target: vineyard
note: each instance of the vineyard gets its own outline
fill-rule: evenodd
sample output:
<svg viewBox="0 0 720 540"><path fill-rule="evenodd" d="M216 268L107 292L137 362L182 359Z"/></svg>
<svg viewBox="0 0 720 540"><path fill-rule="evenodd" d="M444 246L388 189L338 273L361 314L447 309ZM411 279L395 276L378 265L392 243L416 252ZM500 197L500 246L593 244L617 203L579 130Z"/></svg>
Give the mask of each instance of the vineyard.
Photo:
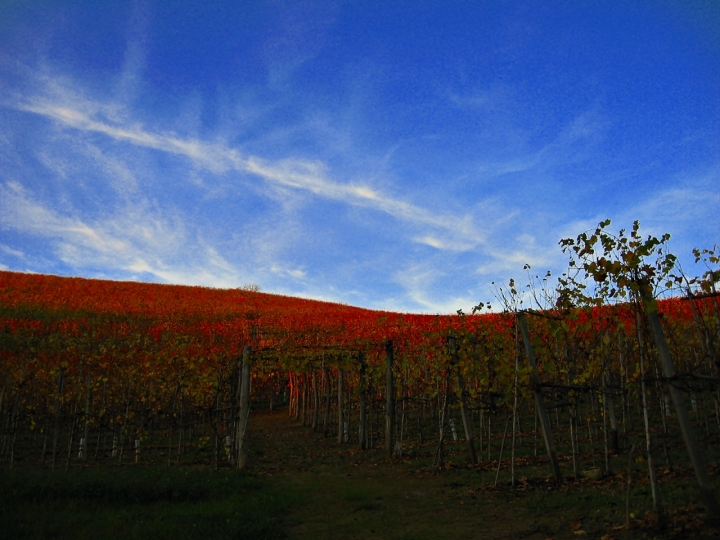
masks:
<svg viewBox="0 0 720 540"><path fill-rule="evenodd" d="M720 279L714 250L695 253L710 269L700 278L672 274L674 258L663 250L665 239L641 238L637 228L615 237L605 232L606 221L595 230L561 243L570 258L570 271L550 290L546 280L532 280L523 290L513 282L496 288L502 312L485 312L482 304L471 314L440 316L388 313L239 289L224 290L0 272L0 460L7 469L64 470L136 463L169 466L201 464L217 469L252 468L253 435L248 420L255 412L281 410L310 431L362 452L381 448L388 461L420 460L427 469L444 470L454 467L494 471L494 483L519 488L541 474L557 486L568 481L613 479L630 496L633 483L647 484L652 511L659 520L672 505L698 503L710 519L720 517L715 492L720 460L720 308L714 284ZM674 470L694 477L694 489L679 503L660 480ZM670 286L676 295L660 300L659 289ZM627 527L631 513L623 509Z"/></svg>

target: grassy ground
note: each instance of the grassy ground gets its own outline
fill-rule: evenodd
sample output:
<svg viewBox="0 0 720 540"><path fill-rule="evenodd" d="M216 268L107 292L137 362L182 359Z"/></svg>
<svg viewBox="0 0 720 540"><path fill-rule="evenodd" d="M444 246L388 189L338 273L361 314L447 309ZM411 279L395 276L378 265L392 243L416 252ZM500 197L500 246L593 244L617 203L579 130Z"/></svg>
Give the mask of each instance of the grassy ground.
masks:
<svg viewBox="0 0 720 540"><path fill-rule="evenodd" d="M611 466L615 472L598 481L568 479L560 488L550 481L548 459L524 457L516 488L511 486L509 471L502 469L498 485L494 486L497 461L477 466L468 466L464 442L450 443L446 450L446 467L439 471L431 467L435 444L408 445L402 458L389 461L381 448L362 452L315 433L282 414L266 415L255 419L253 449L253 470L279 491L293 496L294 503L285 519L287 535L292 539L347 538L426 539L577 538L691 538L720 536L720 530L711 528L703 522L703 515L695 506L697 491L692 470L676 465L673 471L659 469L663 501L668 509L665 527L657 528L654 520L645 462L635 462L631 487L630 510L633 514L630 531L620 528L625 523L625 510L627 455L614 456ZM563 466L564 474L569 474L573 466L566 462ZM508 451L503 464L507 467Z"/></svg>
<svg viewBox="0 0 720 540"><path fill-rule="evenodd" d="M550 481L547 458L521 455L517 486L510 486L507 450L497 486L494 485L497 461L488 461L485 454L481 465L469 466L463 441L448 442L444 469L432 469L434 443L406 445L403 458L388 460L381 448L362 451L311 431L283 413L252 413L250 465L246 471L215 470L213 452L200 451L179 464L151 466L113 463L83 467L74 462L68 471L39 470L21 462L14 470L0 472L0 538L95 538L330 539L497 539L524 538L536 540L578 538L616 539L635 538L679 539L720 537L720 529L709 527L697 505L697 486L679 446L672 470L658 466L661 493L667 512L664 526L659 528L652 512L646 465L637 451L630 496L631 530L620 528L625 520L625 506L627 455L614 456L610 466L614 472L597 481L568 479L561 487ZM710 460L710 469L717 479L717 461ZM573 467L565 460L562 469L567 476Z"/></svg>
<svg viewBox="0 0 720 540"><path fill-rule="evenodd" d="M274 492L253 475L234 471L209 471L206 467L154 468L128 466L81 469L72 469L66 472L16 470L0 475L0 538L18 539L173 539L209 538L216 539L262 539L285 538L280 518L289 506L287 498Z"/></svg>

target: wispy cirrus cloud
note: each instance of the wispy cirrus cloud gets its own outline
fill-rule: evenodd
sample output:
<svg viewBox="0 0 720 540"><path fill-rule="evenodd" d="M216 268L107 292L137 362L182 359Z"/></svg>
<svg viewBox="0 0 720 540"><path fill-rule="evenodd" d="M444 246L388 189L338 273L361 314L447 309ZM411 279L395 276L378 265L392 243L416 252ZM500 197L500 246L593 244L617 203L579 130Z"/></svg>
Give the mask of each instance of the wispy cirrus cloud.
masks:
<svg viewBox="0 0 720 540"><path fill-rule="evenodd" d="M433 261L420 261L407 264L393 274L393 280L401 286L403 293L401 297L385 299L384 309L407 310L408 304L414 305L414 310L433 313L454 313L459 309L469 312L479 301L478 296L479 292L477 286L467 287L463 294L457 294L457 289L453 287L454 293L448 294L447 281L451 274Z"/></svg>
<svg viewBox="0 0 720 540"><path fill-rule="evenodd" d="M274 160L246 154L222 141L180 136L173 132L148 129L134 117L122 103L93 101L68 88L64 81L54 81L34 96L19 99L11 108L47 119L64 131L104 137L107 141L155 151L189 160L199 175L209 173L213 180L207 185L216 190L221 176L231 173L260 179L265 186L292 194L304 194L384 214L403 224L397 233L413 243L452 255L470 252L483 262L474 269L465 265L467 275L492 276L519 269L527 262L538 268L552 262L545 249L535 244L534 236L520 234L509 240L504 232L513 222L514 211L504 211L502 202L473 202L473 210L460 216L430 210L386 193L383 189L358 180L346 182L334 181L324 162L291 157ZM36 228L26 222L18 223L17 229L54 237L59 255L66 263L80 267L92 261L97 265L119 268L134 275L148 275L171 282L235 285L239 282L280 283L288 279L296 284L295 292L312 291L311 295L323 294L324 283L316 272L282 254L291 236L312 234L310 230L293 232L300 225L292 216L292 204L272 220L284 222L282 235L277 236L277 226L245 225L244 234L254 240L240 240L243 252L250 253L254 275L237 270L237 261L222 259L216 245L204 244L185 232L184 219L161 211L147 202L137 179L124 161L100 149L102 138L83 144L83 153L95 161L115 187L117 194L126 203L111 216L96 220L64 217L40 206L26 193L22 204L36 208L27 215L47 216ZM411 255L403 265L407 270L395 275L394 281L401 289L383 299L389 307L436 312L452 312L461 307L466 310L475 303L474 293L454 294L449 300L441 284L444 265L456 264L450 260L420 262ZM191 251L208 264L190 264L179 254ZM484 231L476 225L474 215L480 207L484 216ZM50 164L60 174L63 163ZM343 293L338 291L336 299L343 300Z"/></svg>
<svg viewBox="0 0 720 540"><path fill-rule="evenodd" d="M0 250L10 255L19 259L25 259L25 254L21 251L17 250L5 245L0 245Z"/></svg>
<svg viewBox="0 0 720 540"><path fill-rule="evenodd" d="M254 176L269 184L312 194L319 197L381 212L403 222L420 227L428 227L441 233L440 237L436 234L411 237L414 241L428 245L440 250L463 251L475 249L485 243L485 234L474 224L471 214L461 217L439 214L383 192L361 182L340 183L329 178L327 167L321 162L297 158L290 158L273 161L257 156L247 155L218 141L207 142L197 139L180 137L175 134L155 132L147 129L137 122L128 121L120 105L95 102L83 98L74 92L65 90L57 84L52 84L52 92L28 99L23 99L13 106L18 110L41 116L65 128L104 135L115 141L184 157L192 161L196 167L218 174L230 171Z"/></svg>
<svg viewBox="0 0 720 540"><path fill-rule="evenodd" d="M163 219L157 212L136 204L105 215L93 221L73 215L72 211L64 213L48 208L17 182L9 182L0 186L0 227L52 238L57 256L65 263L76 268L91 266L99 268L111 268L124 272L126 278L145 276L173 283L183 283L219 286L237 286L241 277L238 271L210 246L204 245L202 241L189 239L178 218ZM183 256L189 248L202 257L194 263ZM11 254L22 257L22 252L10 250Z"/></svg>

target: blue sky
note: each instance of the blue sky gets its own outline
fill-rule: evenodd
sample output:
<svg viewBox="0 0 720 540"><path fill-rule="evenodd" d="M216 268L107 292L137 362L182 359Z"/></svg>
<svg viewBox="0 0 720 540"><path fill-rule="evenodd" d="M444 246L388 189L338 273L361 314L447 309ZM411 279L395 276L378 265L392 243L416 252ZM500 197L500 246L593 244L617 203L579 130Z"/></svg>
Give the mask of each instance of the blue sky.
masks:
<svg viewBox="0 0 720 540"><path fill-rule="evenodd" d="M233 287L255 282L265 291L343 302L362 307L447 314L492 299L492 283L523 278L525 262L539 272L561 273L568 262L556 244L609 218L620 228L638 218L645 233L673 235L670 245L690 274L697 274L689 252L720 241L720 3L713 1L284 2L94 1L6 0L0 4L0 269L105 278Z"/></svg>

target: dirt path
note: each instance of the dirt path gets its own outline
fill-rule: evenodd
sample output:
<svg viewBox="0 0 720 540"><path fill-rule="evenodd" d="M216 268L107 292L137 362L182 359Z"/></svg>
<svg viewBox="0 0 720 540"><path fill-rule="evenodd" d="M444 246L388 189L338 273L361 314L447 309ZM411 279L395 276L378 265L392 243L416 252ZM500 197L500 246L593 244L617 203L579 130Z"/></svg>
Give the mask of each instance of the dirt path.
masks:
<svg viewBox="0 0 720 540"><path fill-rule="evenodd" d="M469 470L451 470L436 474L427 470L427 460L402 460L391 463L384 458L381 448L360 453L354 448L318 434L282 413L255 415L251 423L253 469L277 488L291 495L294 502L290 515L285 518L290 539L477 539L521 538L545 540L551 532L540 516L529 511L523 501L506 498L502 493L477 490L477 472ZM554 539L571 538L574 534L568 529L567 534L550 534Z"/></svg>

